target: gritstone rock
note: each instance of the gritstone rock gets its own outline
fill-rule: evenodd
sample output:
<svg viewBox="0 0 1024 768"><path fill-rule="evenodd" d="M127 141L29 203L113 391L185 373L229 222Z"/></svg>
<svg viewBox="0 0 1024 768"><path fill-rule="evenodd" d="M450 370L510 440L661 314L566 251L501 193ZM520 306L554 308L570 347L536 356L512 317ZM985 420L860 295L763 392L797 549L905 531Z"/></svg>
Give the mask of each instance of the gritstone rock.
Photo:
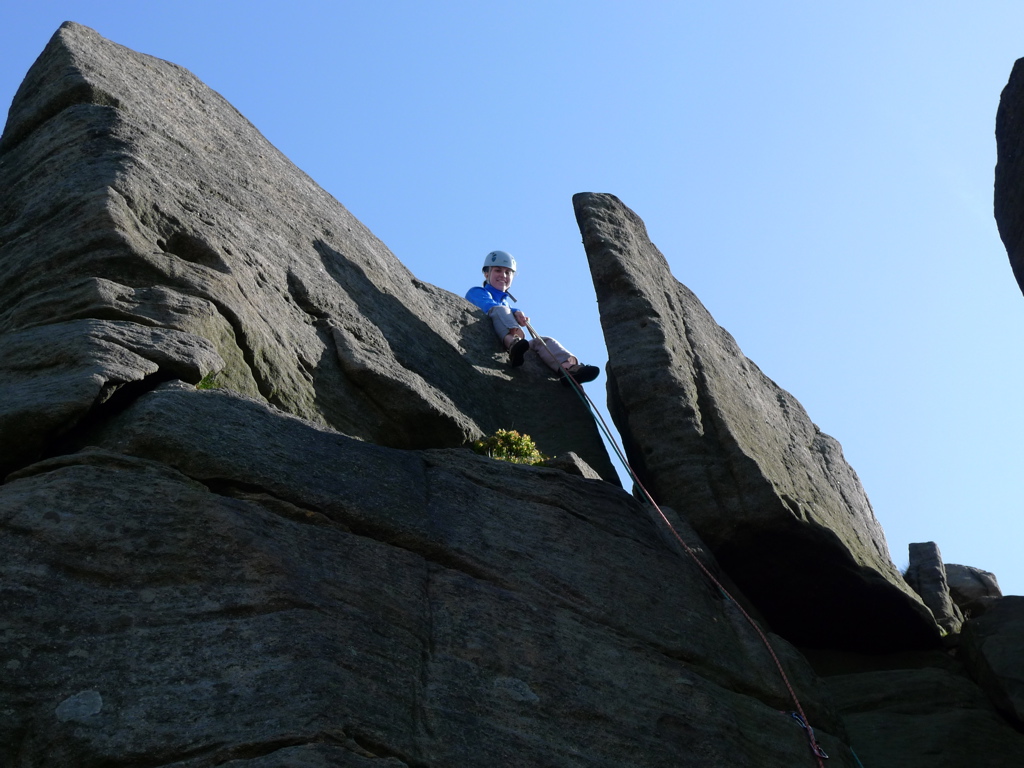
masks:
<svg viewBox="0 0 1024 768"><path fill-rule="evenodd" d="M962 606L973 615L964 625L961 647L969 668L1000 710L1020 726L1024 726L1024 642L1024 597L1001 596L995 578L986 572L971 569L956 574L954 594L964 589ZM996 139L997 159L994 189L994 215L1018 285L1024 292L1024 59L1018 59L1002 92L996 118Z"/></svg>
<svg viewBox="0 0 1024 768"><path fill-rule="evenodd" d="M964 768L969 765L990 768L1018 768L1024 753L1024 735L1009 727L976 684L961 672L935 668L884 670L826 677L826 684L834 692L848 728L852 747L864 766L897 766L901 768Z"/></svg>
<svg viewBox="0 0 1024 768"><path fill-rule="evenodd" d="M818 433L794 400L766 380L662 266L666 301L675 303L692 338L671 341L692 365L678 365L661 345L663 369L693 397L681 397L667 380L632 380L628 355L613 361L612 402L639 468L676 488L678 467L658 459L639 394L681 405L668 421L690 429L665 435L698 479L664 509L687 546L652 524L653 509L601 478L615 475L586 411L535 362L510 372L482 314L459 297L418 281L356 220L269 145L232 107L180 67L126 50L73 23L63 26L25 79L0 144L0 561L0 765L286 768L459 768L556 765L560 768L812 768L814 761L783 676L739 606L765 615L795 640L886 648L926 641L934 625L879 554L886 547L861 490L835 443ZM836 689L859 742L882 763L907 751L889 738L889 719L861 720L868 707L900 713L928 698L931 683L890 678L829 687L784 637L766 634L834 768L858 768L831 689ZM905 724L912 745L943 745L948 721L968 745L985 738L995 761L1012 739L992 727L991 712L959 678L947 686L972 711ZM974 665L1005 712L1014 717L1017 670L996 647L1021 633L1000 615L977 628ZM527 467L492 461L455 446L499 427L531 433L554 467ZM584 236L637 241L637 258L654 255L641 223L612 198L587 196ZM636 333L636 315L610 298L619 290L644 292L613 265L603 318L609 340ZM599 207L617 223L612 232L597 227ZM707 580L704 567L735 596L731 601ZM666 323L647 306L642 327ZM756 606L730 579L740 575Z"/></svg>
<svg viewBox="0 0 1024 768"><path fill-rule="evenodd" d="M608 366L609 406L632 465L655 498L684 514L726 570L779 632L797 644L870 649L924 646L937 642L938 630L929 612L904 581L889 558L884 536L854 470L845 462L838 442L818 430L799 403L762 373L686 287L674 280L663 256L650 241L642 221L613 195L588 193L574 196L575 211L592 272L610 359Z"/></svg>
<svg viewBox="0 0 1024 768"><path fill-rule="evenodd" d="M905 575L905 580L917 593L932 612L939 624L949 633L958 633L964 620L960 610L951 599L944 566L938 546L933 542L909 544L909 565Z"/></svg>
<svg viewBox="0 0 1024 768"><path fill-rule="evenodd" d="M965 622L961 637L961 654L972 675L1000 711L1020 728L1024 729L1024 596L1004 596L993 601L983 615Z"/></svg>
<svg viewBox="0 0 1024 768"><path fill-rule="evenodd" d="M544 466L555 468L573 474L583 477L593 479L600 479L600 477L589 465L573 452L569 452L560 456L551 458L542 462Z"/></svg>
<svg viewBox="0 0 1024 768"><path fill-rule="evenodd" d="M603 766L788 768L809 763L805 734L787 715L792 702L766 650L731 603L709 587L694 563L665 548L636 500L617 487L557 470L496 462L463 449L405 451L362 443L226 390L202 391L175 381L142 396L95 432L93 447L25 467L0 486L0 580L5 586L4 636L9 648L24 649L7 662L0 692L0 763L52 765L167 764L201 768L261 755L259 765L347 765L367 754L403 765L459 767L509 765ZM775 636L773 643L834 765L855 768L826 690L794 648Z"/></svg>
<svg viewBox="0 0 1024 768"><path fill-rule="evenodd" d="M82 423L102 419L102 405L129 386L125 400L172 378L221 386L367 441L403 448L452 447L502 428L526 432L548 456L573 450L605 479L618 481L587 409L537 362L511 372L484 316L464 299L418 280L360 222L264 139L229 103L179 66L123 48L76 24L67 23L55 34L14 97L0 147L0 385L14 394L0 403L0 475L37 459ZM23 359L26 344L44 350L34 362ZM467 257L467 280L476 276L476 257Z"/></svg>
<svg viewBox="0 0 1024 768"><path fill-rule="evenodd" d="M995 575L982 569L956 564L945 564L945 570L951 598L968 617L979 617L993 601L1002 596L1002 593Z"/></svg>
<svg viewBox="0 0 1024 768"><path fill-rule="evenodd" d="M1006 249L1013 272L1020 289L1024 292L1024 59L1018 59L1013 67L1008 81L1002 92L997 112L995 130L997 157L994 186L994 213L1000 236Z"/></svg>

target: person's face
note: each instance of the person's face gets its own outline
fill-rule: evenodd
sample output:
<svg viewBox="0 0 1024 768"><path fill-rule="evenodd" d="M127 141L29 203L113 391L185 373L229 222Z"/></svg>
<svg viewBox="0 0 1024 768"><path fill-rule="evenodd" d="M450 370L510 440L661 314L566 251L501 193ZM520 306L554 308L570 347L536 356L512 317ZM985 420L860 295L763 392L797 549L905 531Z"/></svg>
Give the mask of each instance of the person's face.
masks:
<svg viewBox="0 0 1024 768"><path fill-rule="evenodd" d="M487 278L489 284L499 290L503 291L507 291L511 284L514 276L514 271L506 267L490 267Z"/></svg>

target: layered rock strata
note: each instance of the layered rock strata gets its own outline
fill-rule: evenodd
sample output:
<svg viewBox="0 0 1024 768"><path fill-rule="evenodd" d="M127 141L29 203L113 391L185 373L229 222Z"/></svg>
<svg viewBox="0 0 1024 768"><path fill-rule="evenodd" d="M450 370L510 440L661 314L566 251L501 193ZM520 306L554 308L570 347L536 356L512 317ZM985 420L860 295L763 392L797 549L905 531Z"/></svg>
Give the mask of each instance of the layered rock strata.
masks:
<svg viewBox="0 0 1024 768"><path fill-rule="evenodd" d="M794 718L790 682L835 767L875 764L959 768L968 760L1010 766L1020 753L1020 724L1019 605L987 594L992 614L965 623L963 656L980 689L945 652L880 655L799 651L783 637L768 633L786 680L738 606L798 641L890 651L934 641L936 627L891 567L864 494L834 441L820 434L793 399L767 380L670 274L636 217L611 196L580 195L575 203L602 300L613 406L644 482L678 500L664 510L687 546L666 531L658 515L603 478L614 477L589 421L556 386L515 414L504 405L553 381L538 367L508 372L484 319L461 299L414 279L370 233L275 151L226 103L181 68L122 49L77 24L60 29L18 93L0 149L0 498L0 764L16 766L458 767L520 765L779 768L818 764ZM563 454L549 467L514 467L454 447L491 426L529 430L545 452ZM639 338L662 370L645 381L621 349ZM702 565L733 594L731 600L703 576Z"/></svg>
<svg viewBox="0 0 1024 768"><path fill-rule="evenodd" d="M910 589L890 560L883 533L854 470L845 461L838 443L815 426L799 403L745 357L730 334L718 326L699 300L672 276L666 260L648 238L643 222L613 195L585 193L574 196L575 211L590 264L609 356L608 379L609 406L631 463L655 499L685 515L727 571L779 632L800 645L856 648L925 646L935 642L939 632L930 613Z"/></svg>
<svg viewBox="0 0 1024 768"><path fill-rule="evenodd" d="M181 67L124 48L75 23L64 24L33 66L14 99L0 144L0 385L11 394L0 403L0 474L55 451L64 437L162 381L176 379L222 386L361 439L401 448L452 447L501 428L530 433L546 455L573 450L605 479L617 479L587 409L537 362L510 371L484 316L463 299L418 280L360 222L264 139L230 104ZM467 279L476 274L475 261L467 266Z"/></svg>
<svg viewBox="0 0 1024 768"><path fill-rule="evenodd" d="M3 483L0 487L0 584L4 676L0 684L0 763L25 766L402 765L718 766L810 764L806 735L783 710L795 705L767 650L730 601L709 586L695 564L667 548L636 501L612 484L588 477L588 465L613 478L588 417L574 414L573 394L556 385L516 424L505 409L526 388L553 384L541 370L505 370L486 322L463 300L415 280L371 234L276 152L229 105L180 68L124 49L75 24L60 29L18 92L0 147L0 272L0 368ZM586 463L565 456L565 470L504 465L460 449L410 450L460 444L491 424L531 431L545 452L557 452L529 419L551 423ZM827 691L793 646L773 636L774 651L836 765L854 766Z"/></svg>
<svg viewBox="0 0 1024 768"><path fill-rule="evenodd" d="M225 390L203 392L178 381L149 392L103 426L91 447L25 467L0 486L0 580L4 587L5 674L0 691L0 764L88 766L134 764L293 766L307 757L317 765L361 765L358 756L409 766L557 765L562 766L813 766L804 734L787 713L793 704L765 649L731 603L709 587L694 563L665 548L637 501L613 485L551 469L509 465L459 450L404 451L362 443ZM834 765L854 767L828 693L795 649L776 636L772 641Z"/></svg>

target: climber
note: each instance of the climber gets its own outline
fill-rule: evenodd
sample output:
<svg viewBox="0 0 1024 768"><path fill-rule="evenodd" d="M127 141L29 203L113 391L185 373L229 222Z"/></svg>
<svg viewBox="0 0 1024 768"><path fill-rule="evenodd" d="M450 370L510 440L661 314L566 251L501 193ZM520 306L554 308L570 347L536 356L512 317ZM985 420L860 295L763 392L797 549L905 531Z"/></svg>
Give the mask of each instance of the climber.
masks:
<svg viewBox="0 0 1024 768"><path fill-rule="evenodd" d="M482 287L473 287L466 293L466 298L485 312L491 319L494 329L508 353L510 365L514 367L522 365L526 351L532 349L549 368L559 374L564 369L578 384L593 381L600 372L596 366L582 364L554 339L547 337L536 337L530 341L526 340L523 329L529 322L529 318L520 310L513 310L509 303L517 300L508 291L516 270L516 261L508 252L497 250L487 254L482 270L485 278ZM563 375L562 382L568 386L569 380Z"/></svg>

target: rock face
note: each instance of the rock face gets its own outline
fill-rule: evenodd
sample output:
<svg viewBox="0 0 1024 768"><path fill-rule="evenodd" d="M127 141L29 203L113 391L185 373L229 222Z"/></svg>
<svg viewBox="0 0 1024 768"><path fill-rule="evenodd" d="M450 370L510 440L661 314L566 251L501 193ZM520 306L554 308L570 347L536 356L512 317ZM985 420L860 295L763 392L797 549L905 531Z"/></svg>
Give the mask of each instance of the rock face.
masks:
<svg viewBox="0 0 1024 768"><path fill-rule="evenodd" d="M277 151L230 104L180 67L124 48L77 24L64 24L32 68L14 100L0 145L0 383L10 394L0 405L0 474L50 453L64 436L125 400L166 380L209 381L361 439L401 448L452 447L501 428L525 431L550 456L572 449L602 476L615 482L615 474L589 414L572 392L557 386L538 362L511 372L484 316L464 299L417 280L365 227ZM508 404L527 401L533 406L512 411Z"/></svg>
<svg viewBox="0 0 1024 768"><path fill-rule="evenodd" d="M576 198L596 280L608 280L601 317L612 348L612 404L646 482L678 508L662 508L683 542L669 534L658 514L620 489L588 414L537 365L509 371L483 316L460 298L417 280L364 227L270 146L232 107L181 68L120 48L82 26L64 24L25 79L0 142L0 716L0 765L16 768L152 767L327 768L605 767L780 768L821 765L791 711L802 708L835 768L869 765L919 765L892 725L937 768L962 768L964 753L984 741L991 766L1020 751L1020 738L958 667L895 675L872 655L867 668L823 680L791 640L892 651L933 641L937 628L891 567L864 494L834 441L817 432L795 400L767 381L664 268L660 299L631 272L658 265L639 220L608 195ZM968 627L971 669L1006 718L1019 719L1018 668L999 649L1020 635L1011 601ZM549 466L515 466L475 455L463 443L499 427L529 432L553 459ZM619 342L644 335L661 371L649 381L633 377ZM675 461L666 460L650 414L660 406ZM517 397L543 386L547 397Z"/></svg>
<svg viewBox="0 0 1024 768"><path fill-rule="evenodd" d="M503 464L462 450L404 451L359 442L225 390L206 392L175 382L144 395L95 434L92 447L25 467L0 487L0 580L5 586L4 637L8 648L0 711L0 762L6 765L95 766L142 760L147 764L296 766L296 755L316 755L323 765L360 765L359 755L411 766L677 766L776 766L809 765L807 741L785 712L790 700L763 647L729 602L707 587L695 565L664 547L636 500L610 484L549 469ZM827 693L801 657L779 637L773 641L834 765L853 766Z"/></svg>
<svg viewBox="0 0 1024 768"><path fill-rule="evenodd" d="M272 148L231 107L182 69L120 47L70 23L57 33L19 90L0 144L0 368L3 483L0 487L0 668L0 764L17 766L212 765L623 766L787 766L809 761L808 741L785 711L795 705L767 650L733 604L708 586L695 563L666 547L638 503L614 484L582 475L615 478L588 415L539 369L508 372L483 317L462 299L418 281L361 225ZM506 466L455 447L492 425L529 431L546 453L560 452L541 423L558 423L571 470ZM835 765L854 766L827 691L792 645L774 635L772 646ZM549 394L528 414L493 410L527 389L547 386Z"/></svg>
<svg viewBox="0 0 1024 768"><path fill-rule="evenodd" d="M945 668L923 667L885 670L828 677L825 682L833 692L844 717L856 755L864 766L899 766L903 768L934 768L938 765L951 767L983 765L987 768L1016 768L1024 754L1024 735L1008 727L982 691L961 671Z"/></svg>
<svg viewBox="0 0 1024 768"><path fill-rule="evenodd" d="M951 600L968 616L980 616L994 600L1003 596L995 575L982 569L956 564L946 564L945 569Z"/></svg>
<svg viewBox="0 0 1024 768"><path fill-rule="evenodd" d="M966 665L1000 711L1014 722L1018 728L1024 728L1024 597L1006 596L994 601L985 614L966 623L961 642Z"/></svg>
<svg viewBox="0 0 1024 768"><path fill-rule="evenodd" d="M938 546L933 541L923 543L910 543L909 548L909 565L904 578L932 612L941 627L949 633L959 633L963 620L963 614L951 598L946 576L946 572Z"/></svg>
<svg viewBox="0 0 1024 768"><path fill-rule="evenodd" d="M1006 249L1013 272L1020 287L1024 293L1024 59L1018 59L1014 65L1008 82L1002 92L996 118L995 132L997 148L997 162L995 170L994 197L994 213L1000 235Z"/></svg>
<svg viewBox="0 0 1024 768"><path fill-rule="evenodd" d="M608 351L609 406L631 463L653 496L685 515L727 571L781 634L802 645L865 648L879 643L921 646L934 642L938 632L931 617L890 561L884 536L854 470L844 461L839 443L819 431L796 400L769 379L743 355L733 338L715 322L696 297L672 277L665 259L649 239L642 221L614 196L588 193L574 196L575 209L594 280Z"/></svg>

